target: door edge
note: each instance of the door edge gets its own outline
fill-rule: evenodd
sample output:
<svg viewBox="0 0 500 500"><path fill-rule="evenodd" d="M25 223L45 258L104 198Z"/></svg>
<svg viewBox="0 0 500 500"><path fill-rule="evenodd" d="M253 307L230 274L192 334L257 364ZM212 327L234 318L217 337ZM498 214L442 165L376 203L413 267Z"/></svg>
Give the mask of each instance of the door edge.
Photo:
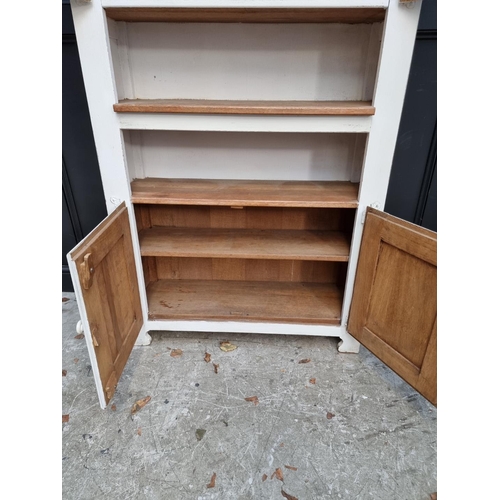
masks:
<svg viewBox="0 0 500 500"><path fill-rule="evenodd" d="M101 409L105 409L107 405L105 399L104 390L102 386L101 378L92 340L87 314L84 301L78 272L75 261L71 257L72 250L67 255L67 259L74 288L74 291L79 311L90 361L98 396L99 402Z"/></svg>

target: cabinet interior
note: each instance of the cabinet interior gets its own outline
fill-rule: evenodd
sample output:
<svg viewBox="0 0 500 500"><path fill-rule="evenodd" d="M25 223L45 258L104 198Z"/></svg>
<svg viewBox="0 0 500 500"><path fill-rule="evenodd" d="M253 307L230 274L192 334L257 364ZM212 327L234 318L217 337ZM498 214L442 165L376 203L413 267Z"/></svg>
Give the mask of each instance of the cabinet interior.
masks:
<svg viewBox="0 0 500 500"><path fill-rule="evenodd" d="M242 12L229 15L182 14L190 9L165 9L166 15L135 15L128 9L126 15L111 14L120 9L108 9L108 31L116 91L120 102L134 100L196 100L201 102L218 101L255 101L261 104L270 103L289 102L292 106L299 101L324 103L326 110L331 102L372 102L381 45L384 16L380 9L287 9L273 17L271 10L261 9L258 14L241 20ZM350 11L343 17L340 11ZM182 107L177 112L187 112ZM223 104L218 112L223 112Z"/></svg>
<svg viewBox="0 0 500 500"><path fill-rule="evenodd" d="M222 320L339 325L353 228L368 133L353 133L347 121L339 133L308 132L229 131L187 130L149 130L154 128L121 130L138 229L150 320ZM385 9L117 9L106 9L109 38L117 100L113 109L118 113L165 113L293 115L373 115L376 109L372 106L385 14Z"/></svg>
<svg viewBox="0 0 500 500"><path fill-rule="evenodd" d="M153 320L219 320L336 325L340 324L343 296L357 199L367 135L359 133L286 133L122 130L135 210L148 302L149 318Z"/></svg>
<svg viewBox="0 0 500 500"><path fill-rule="evenodd" d="M180 206L137 204L135 208L148 301L150 319L176 319L235 320L324 324L339 324L355 209L283 207Z"/></svg>
<svg viewBox="0 0 500 500"><path fill-rule="evenodd" d="M342 181L359 182L361 175L367 135L362 133L290 133L179 131L137 130L122 130L130 179L151 178L219 179L305 181Z"/></svg>

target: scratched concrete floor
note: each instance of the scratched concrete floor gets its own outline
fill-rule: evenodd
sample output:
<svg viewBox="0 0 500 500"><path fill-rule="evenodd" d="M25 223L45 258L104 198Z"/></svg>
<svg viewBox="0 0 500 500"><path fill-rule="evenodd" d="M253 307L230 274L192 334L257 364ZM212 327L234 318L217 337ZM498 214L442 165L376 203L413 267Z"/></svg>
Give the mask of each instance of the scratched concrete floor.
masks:
<svg viewBox="0 0 500 500"><path fill-rule="evenodd" d="M69 414L69 421L62 424L62 487L64 500L125 499L216 499L231 500L296 498L300 500L336 499L427 500L436 489L436 409L362 347L359 355L338 354L335 339L305 337L232 334L154 333L151 346L134 348L112 402L116 408L100 409L84 340L75 339L75 326L79 316L73 293L62 293L71 300L62 303L62 368L68 372L62 379L62 414ZM133 402L150 395L151 401L132 417L131 410ZM220 350L219 341L228 339L239 347L235 351L226 353ZM203 360L206 351L220 367L216 375L212 364ZM171 349L183 349L182 357L170 357ZM200 440L196 439L197 428L207 431ZM243 398L258 396L257 406ZM279 468L282 472L282 481L272 474ZM215 487L207 487L216 472ZM312 361L300 365L299 360L308 358Z"/></svg>

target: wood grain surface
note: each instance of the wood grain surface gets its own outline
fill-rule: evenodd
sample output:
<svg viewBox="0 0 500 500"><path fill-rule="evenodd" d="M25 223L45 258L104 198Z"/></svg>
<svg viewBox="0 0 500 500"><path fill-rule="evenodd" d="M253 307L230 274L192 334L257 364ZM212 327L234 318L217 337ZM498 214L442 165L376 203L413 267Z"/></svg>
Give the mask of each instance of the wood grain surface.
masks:
<svg viewBox="0 0 500 500"><path fill-rule="evenodd" d="M179 179L153 178L132 180L132 203L188 205L261 206L355 208L356 209L359 184L347 182L327 181L274 181L228 180Z"/></svg>
<svg viewBox="0 0 500 500"><path fill-rule="evenodd" d="M182 99L124 99L113 105L114 112L141 113L187 113L210 114L245 114L268 115L315 115L338 116L359 116L374 115L375 109L370 101L286 101L224 100Z"/></svg>
<svg viewBox="0 0 500 500"><path fill-rule="evenodd" d="M436 362L437 316L437 235L433 232L397 218L369 208L367 212L348 325L348 331L358 340L431 402L437 405L437 366Z"/></svg>
<svg viewBox="0 0 500 500"><path fill-rule="evenodd" d="M116 21L139 22L221 22L239 23L243 22L254 23L343 23L352 24L382 22L385 17L385 9L378 8L254 8L148 8L134 7L136 8L106 8L107 17Z"/></svg>
<svg viewBox="0 0 500 500"><path fill-rule="evenodd" d="M150 319L195 320L208 320L261 321L335 325L340 323L340 317L342 294L335 285L323 284L251 282L241 281L159 280L149 285L147 289Z"/></svg>
<svg viewBox="0 0 500 500"><path fill-rule="evenodd" d="M92 281L87 288L82 285L82 293L90 328L106 403L110 400L114 393L115 388L141 328L143 321L127 206L123 202L107 219L88 235L71 255L79 270L80 281L85 280L84 271L81 265L88 254L92 255Z"/></svg>
<svg viewBox="0 0 500 500"><path fill-rule="evenodd" d="M307 231L223 229L177 228L155 227L141 231L140 236L141 255L145 256L235 258L264 259L295 259L348 262L350 246L348 238L344 233L331 231Z"/></svg>

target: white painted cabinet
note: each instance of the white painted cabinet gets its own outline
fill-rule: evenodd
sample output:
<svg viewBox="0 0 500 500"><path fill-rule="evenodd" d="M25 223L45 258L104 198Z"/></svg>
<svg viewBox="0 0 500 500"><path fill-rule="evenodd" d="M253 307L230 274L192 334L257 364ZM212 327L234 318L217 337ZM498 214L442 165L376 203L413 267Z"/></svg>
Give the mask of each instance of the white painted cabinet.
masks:
<svg viewBox="0 0 500 500"><path fill-rule="evenodd" d="M396 0L248 1L73 0L71 6L109 217L68 256L102 407L110 400L133 343L148 344L150 330L243 332L332 336L341 338L340 352L358 352L359 342L346 332L366 207L382 208L384 204L415 37L421 2L402 3Z"/></svg>

